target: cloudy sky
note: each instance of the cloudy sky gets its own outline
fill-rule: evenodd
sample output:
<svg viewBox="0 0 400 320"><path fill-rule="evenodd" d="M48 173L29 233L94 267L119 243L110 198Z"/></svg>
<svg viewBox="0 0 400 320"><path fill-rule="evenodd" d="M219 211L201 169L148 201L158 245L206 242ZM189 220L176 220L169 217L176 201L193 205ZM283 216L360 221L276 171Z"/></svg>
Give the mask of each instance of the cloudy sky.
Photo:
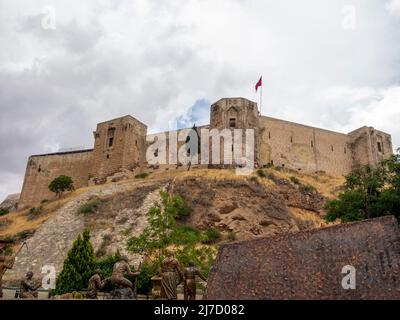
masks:
<svg viewBox="0 0 400 320"><path fill-rule="evenodd" d="M209 119L209 105L221 97L240 96L255 100L254 85L262 73L264 82L263 114L344 132L367 124L391 133L396 147L400 146L400 0L262 0L96 0L90 1L44 0L0 0L0 201L8 194L20 191L28 155L57 151L61 148L91 146L96 123L129 113L148 125L151 132L168 129L168 122L178 118L180 125L205 124Z"/></svg>

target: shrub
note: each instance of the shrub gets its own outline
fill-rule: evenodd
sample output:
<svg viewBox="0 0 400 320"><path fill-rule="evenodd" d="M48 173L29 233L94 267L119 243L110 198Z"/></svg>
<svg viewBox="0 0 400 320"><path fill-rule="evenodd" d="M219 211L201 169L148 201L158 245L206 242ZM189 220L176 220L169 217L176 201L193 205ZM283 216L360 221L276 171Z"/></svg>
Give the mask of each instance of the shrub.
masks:
<svg viewBox="0 0 400 320"><path fill-rule="evenodd" d="M7 256L11 256L13 253L12 247L10 246L6 246L4 249L4 254Z"/></svg>
<svg viewBox="0 0 400 320"><path fill-rule="evenodd" d="M60 294L70 293L74 291L81 291L87 288L89 278L92 276L96 267L96 263L93 246L90 241L90 232L86 229L83 234L78 236L71 248L64 263L63 268L56 280L56 285L55 294L62 295Z"/></svg>
<svg viewBox="0 0 400 320"><path fill-rule="evenodd" d="M201 242L204 244L212 244L218 241L221 237L221 235L219 231L213 228L209 228L209 229L202 233L201 238Z"/></svg>
<svg viewBox="0 0 400 320"><path fill-rule="evenodd" d="M343 222L347 222L373 218L389 215L394 215L400 222L400 154L398 154L380 163L380 165L372 167L369 164L352 171L346 178L346 183L343 190L336 200L328 201L326 207L328 211L325 220L332 221L339 219Z"/></svg>
<svg viewBox="0 0 400 320"><path fill-rule="evenodd" d="M313 186L308 184L306 185L301 185L301 187L302 191L307 192L312 192L310 193L316 192L316 188Z"/></svg>
<svg viewBox="0 0 400 320"><path fill-rule="evenodd" d="M258 170L257 171L257 175L262 178L268 177L267 176L264 170L260 169Z"/></svg>
<svg viewBox="0 0 400 320"><path fill-rule="evenodd" d="M254 182L258 182L258 177L256 176L251 176L250 179L250 181Z"/></svg>
<svg viewBox="0 0 400 320"><path fill-rule="evenodd" d="M188 226L179 226L174 229L171 233L170 238L172 243L175 244L179 245L190 244L194 244L200 241L200 232L197 230Z"/></svg>
<svg viewBox="0 0 400 320"><path fill-rule="evenodd" d="M121 260L121 255L119 251L118 251L113 255L111 255L104 258L96 262L96 268L101 269L103 278L107 278L111 276L112 274L113 268L115 264Z"/></svg>
<svg viewBox="0 0 400 320"><path fill-rule="evenodd" d="M137 175L136 174L135 179L144 179L146 178L151 174L147 173L141 173Z"/></svg>
<svg viewBox="0 0 400 320"><path fill-rule="evenodd" d="M291 178L290 176L290 179L294 184L299 185L300 183L299 179L296 177L292 176Z"/></svg>
<svg viewBox="0 0 400 320"><path fill-rule="evenodd" d="M50 191L54 192L59 197L61 197L64 192L67 191L72 191L74 190L73 181L71 177L62 175L53 180L49 185L48 187Z"/></svg>
<svg viewBox="0 0 400 320"><path fill-rule="evenodd" d="M84 214L95 213L101 203L101 200L99 199L93 199L80 206L79 211L79 213Z"/></svg>
<svg viewBox="0 0 400 320"><path fill-rule="evenodd" d="M192 210L187 204L185 200L179 195L173 195L166 203L166 210L171 210L171 212L174 216L178 218L181 217L186 217L191 215Z"/></svg>
<svg viewBox="0 0 400 320"><path fill-rule="evenodd" d="M231 241L236 241L237 237L236 238L236 233L232 232L229 232L228 235L228 240Z"/></svg>
<svg viewBox="0 0 400 320"><path fill-rule="evenodd" d="M1 208L0 211L0 216L3 216L9 214L9 210L4 208Z"/></svg>
<svg viewBox="0 0 400 320"><path fill-rule="evenodd" d="M152 277L157 274L157 271L158 267L157 263L144 262L141 266L140 273L138 276L137 281L137 293L146 295L150 294L153 287L153 283L151 280Z"/></svg>

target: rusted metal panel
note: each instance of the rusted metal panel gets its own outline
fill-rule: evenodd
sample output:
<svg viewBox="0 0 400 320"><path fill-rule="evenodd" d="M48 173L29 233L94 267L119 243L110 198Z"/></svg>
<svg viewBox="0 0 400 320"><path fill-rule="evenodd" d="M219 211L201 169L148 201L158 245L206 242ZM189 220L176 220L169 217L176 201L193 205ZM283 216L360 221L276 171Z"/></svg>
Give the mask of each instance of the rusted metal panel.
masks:
<svg viewBox="0 0 400 320"><path fill-rule="evenodd" d="M216 262L210 274L207 288L204 298L210 300L229 299L261 299L266 300L273 299L400 299L400 244L399 229L396 219L391 216L361 222L339 225L331 227L286 234L223 245L219 251ZM347 275L342 273L344 267L349 265L355 268L356 288L345 290L342 285L342 280Z"/></svg>

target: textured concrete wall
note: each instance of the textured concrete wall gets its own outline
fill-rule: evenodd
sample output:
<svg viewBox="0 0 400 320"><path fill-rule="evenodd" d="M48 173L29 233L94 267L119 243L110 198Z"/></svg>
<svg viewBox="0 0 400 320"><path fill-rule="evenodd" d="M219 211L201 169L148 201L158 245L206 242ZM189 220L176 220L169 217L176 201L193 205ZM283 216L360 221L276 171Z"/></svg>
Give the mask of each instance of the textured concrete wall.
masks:
<svg viewBox="0 0 400 320"><path fill-rule="evenodd" d="M32 156L29 158L25 174L24 182L18 206L18 208L23 208L33 206L38 204L45 199L50 200L55 197L54 193L49 191L48 186L53 179L61 175L69 176L73 179L75 188L80 188L88 185L90 163L92 159L92 150L88 150L84 151L80 151L67 153L59 153L46 155Z"/></svg>
<svg viewBox="0 0 400 320"><path fill-rule="evenodd" d="M221 299L372 299L400 299L400 237L398 225L396 219L391 216L372 220L355 223L339 225L332 227L270 237L224 245L220 249L216 262L209 276L205 298L210 300ZM356 271L356 289L345 290L342 286L342 281L346 274L342 274L343 266L352 265Z"/></svg>

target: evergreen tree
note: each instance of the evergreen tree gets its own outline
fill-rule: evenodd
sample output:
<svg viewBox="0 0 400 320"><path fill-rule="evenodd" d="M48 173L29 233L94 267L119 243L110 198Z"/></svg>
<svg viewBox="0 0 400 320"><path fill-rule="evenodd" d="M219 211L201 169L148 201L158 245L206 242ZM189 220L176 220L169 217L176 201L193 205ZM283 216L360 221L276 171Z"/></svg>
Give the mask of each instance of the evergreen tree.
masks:
<svg viewBox="0 0 400 320"><path fill-rule="evenodd" d="M92 276L96 266L95 256L93 247L90 241L90 232L86 229L83 234L78 236L68 254L64 264L63 269L57 278L56 285L55 294L61 294L74 292L83 290L87 288L89 278Z"/></svg>

